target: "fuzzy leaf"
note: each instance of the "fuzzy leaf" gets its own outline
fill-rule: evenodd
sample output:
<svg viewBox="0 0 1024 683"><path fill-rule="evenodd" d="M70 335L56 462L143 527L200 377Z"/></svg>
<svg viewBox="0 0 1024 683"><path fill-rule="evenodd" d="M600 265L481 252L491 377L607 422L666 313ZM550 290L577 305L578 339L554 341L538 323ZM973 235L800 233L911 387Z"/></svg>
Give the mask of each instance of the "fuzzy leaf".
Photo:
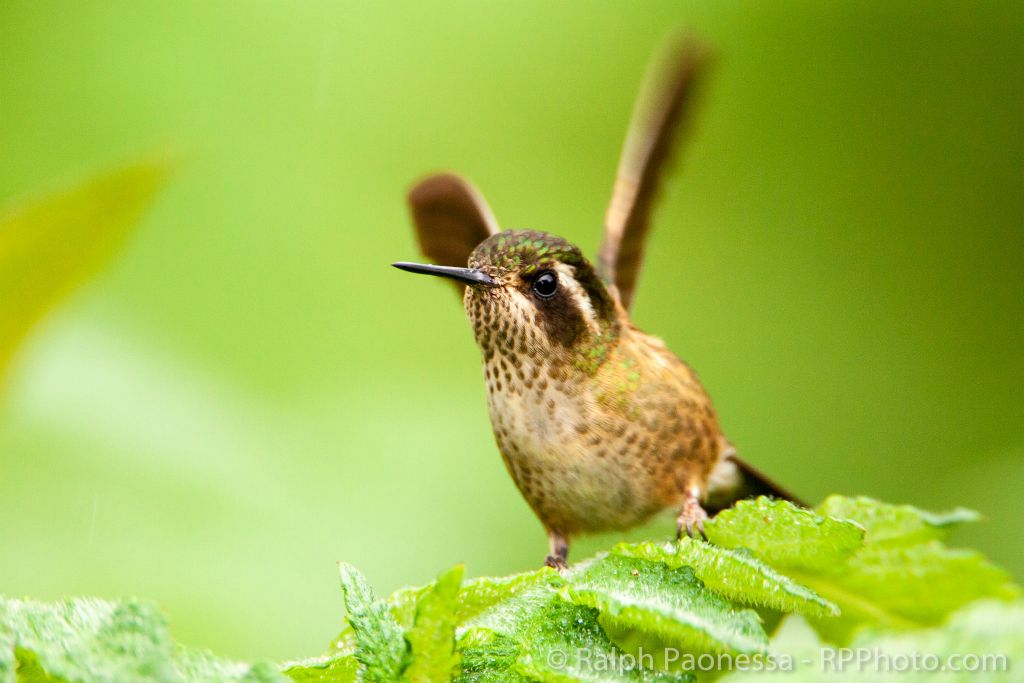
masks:
<svg viewBox="0 0 1024 683"><path fill-rule="evenodd" d="M976 512L962 507L943 513L932 513L907 505L895 505L887 504L865 497L849 497L834 495L827 498L817 509L820 514L836 518L847 519L860 525L866 530L865 543L870 544L898 543L903 544L944 539L950 529L959 524L979 521L980 515Z"/></svg>
<svg viewBox="0 0 1024 683"><path fill-rule="evenodd" d="M640 662L630 662L606 635L598 622L599 612L587 606L568 602L567 581L553 570L544 569L517 576L468 582L461 593L463 614L469 618L460 630L458 649L462 657L462 673L457 680L462 682L591 681L686 681L690 678L681 674L656 674Z"/></svg>
<svg viewBox="0 0 1024 683"><path fill-rule="evenodd" d="M757 556L776 568L795 567L826 571L838 567L862 546L864 530L851 522L823 517L785 501L760 497L754 500L742 501L731 508L723 511L705 524L706 535L713 544L727 548L748 548Z"/></svg>
<svg viewBox="0 0 1024 683"><path fill-rule="evenodd" d="M563 582L557 572L548 567L533 571L509 576L471 579L464 582L456 598L456 618L460 632L473 627L516 618L516 613L525 610L530 602L540 594L549 593ZM411 628L414 622L417 603L435 584L420 587L408 587L397 590L386 601L388 608L400 626L405 629ZM353 652L355 646L353 630L349 624L328 647L328 654Z"/></svg>
<svg viewBox="0 0 1024 683"><path fill-rule="evenodd" d="M281 668L284 674L298 683L354 683L357 679L359 664L353 655L340 655L336 654L285 663Z"/></svg>
<svg viewBox="0 0 1024 683"><path fill-rule="evenodd" d="M466 583L459 599L459 616L462 621L461 630L482 627L504 633L514 632L517 626L531 622L538 612L548 606L552 598L566 582L554 569L544 568L535 571L513 576L494 579L480 579Z"/></svg>
<svg viewBox="0 0 1024 683"><path fill-rule="evenodd" d="M288 663L278 669L265 665L248 666L172 645L163 618L147 604L82 600L50 605L0 600L0 683L19 681L279 681L283 680L351 683L355 681L441 681L530 683L540 681L608 683L693 680L686 672L665 673L664 669L693 666L685 657L729 652L762 659L769 645L758 614L733 603L802 612L808 620L789 618L772 644L773 659L794 648L816 657L823 638L830 642L910 647L926 642L941 648L958 641L979 643L986 619L996 623L985 635L986 642L1005 643L1005 652L1019 652L1024 606L990 603L977 614L963 607L980 598L1014 600L1022 593L1006 574L972 551L947 548L938 538L950 525L975 518L963 510L938 515L864 499L831 498L822 508L844 517L828 518L767 499L743 502L708 525L709 536L730 548L688 539L675 543L620 544L613 552L579 564L562 574L546 569L513 576L462 581L462 567L453 568L425 587L400 590L386 600L377 600L362 576L347 564L340 569L349 626L331 653L324 657Z"/></svg>
<svg viewBox="0 0 1024 683"><path fill-rule="evenodd" d="M690 567L706 587L737 603L773 609L785 613L793 612L817 617L838 616L839 608L804 586L775 570L745 550L729 550L683 536L678 542L621 544L612 551L617 554L662 563L671 568Z"/></svg>
<svg viewBox="0 0 1024 683"><path fill-rule="evenodd" d="M458 663L458 658L455 652L456 601L464 571L463 565L458 565L441 575L428 591L418 600L414 625L405 633L411 649L412 659L402 679L414 683L447 683Z"/></svg>
<svg viewBox="0 0 1024 683"><path fill-rule="evenodd" d="M612 554L593 561L570 576L568 593L573 602L596 608L616 627L633 629L650 634L671 645L692 652L734 652L751 653L765 651L768 640L757 613L748 609L738 609L721 597L706 588L690 567L671 568L665 564Z"/></svg>
<svg viewBox="0 0 1024 683"><path fill-rule="evenodd" d="M763 498L741 502L706 525L711 540L732 547L746 545L761 559L840 608L842 615L837 619L811 619L811 623L832 642L846 643L860 627L869 626L903 630L938 624L952 612L980 598L1015 599L1021 592L1008 575L976 552L949 548L934 538L947 526L975 518L974 514L961 510L939 516L906 506L894 506L863 498L831 497L822 507L822 511L838 511L855 521L824 518L786 503ZM852 547L853 530L867 529L862 543Z"/></svg>
<svg viewBox="0 0 1024 683"><path fill-rule="evenodd" d="M376 600L372 591L361 573L349 564L339 563L340 574L348 620L353 627L355 648L354 656L362 666L362 680L371 683L392 683L400 678L407 662L408 650L402 629L384 602Z"/></svg>
<svg viewBox="0 0 1024 683"><path fill-rule="evenodd" d="M837 603L843 611L843 619L812 622L820 632L834 642L844 643L860 625L892 629L907 629L938 624L948 615L967 604L983 598L1013 599L1020 596L1020 591L1005 571L993 565L976 551L948 548L936 540L907 547L867 546L848 562L843 573L826 576L802 576L803 581Z"/></svg>
<svg viewBox="0 0 1024 683"><path fill-rule="evenodd" d="M460 596L468 620L460 626L458 648L461 655L462 674L457 680L462 683L477 682L506 682L517 683L535 680L523 673L520 657L531 659L532 642L528 640L536 623L545 618L559 599L558 591L565 583L555 570L543 569L537 571L513 576L467 582Z"/></svg>
<svg viewBox="0 0 1024 683"><path fill-rule="evenodd" d="M619 650L599 626L597 611L581 605L572 604L555 599L548 610L534 621L526 639L529 648L519 657L519 670L528 678L546 683L568 683L578 681L585 683L648 681L687 681L691 678L684 674L657 673L642 667L628 655Z"/></svg>
<svg viewBox="0 0 1024 683"><path fill-rule="evenodd" d="M0 211L0 375L2 375L13 353L31 326L65 295L100 268L114 254L164 183L169 173L168 163L146 162L125 167L94 178L73 188L26 202L10 205Z"/></svg>
<svg viewBox="0 0 1024 683"><path fill-rule="evenodd" d="M682 673L663 673L652 671L641 662L618 649L599 625L597 610L567 602L557 595L550 595L546 603L534 612L533 617L520 623L514 634L498 633L485 628L477 628L467 632L460 640L459 648L463 656L463 674L456 680L462 683L502 682L523 683L529 681L560 683L623 683L691 681L692 677Z"/></svg>
<svg viewBox="0 0 1024 683"><path fill-rule="evenodd" d="M222 683L233 681L240 683L287 683L288 679L284 678L277 667L267 662L262 662L251 665L222 659L207 651L191 649L177 646L175 652L175 667L180 676L179 680L189 683Z"/></svg>
<svg viewBox="0 0 1024 683"><path fill-rule="evenodd" d="M153 605L129 600L117 603L94 599L72 599L52 604L18 600L0 600L0 683L58 681L69 683L120 683L124 681L216 682L279 683L287 680L271 666L264 664L252 666L219 659L205 652L175 647L170 638L166 621Z"/></svg>
<svg viewBox="0 0 1024 683"><path fill-rule="evenodd" d="M458 683L529 683L530 679L517 671L517 664L522 648L514 637L500 634L484 628L470 630L460 639L458 648L461 656L461 674L454 679Z"/></svg>
<svg viewBox="0 0 1024 683"><path fill-rule="evenodd" d="M73 599L53 605L13 600L5 601L0 609L0 641L5 645L0 652L0 671L6 674L5 680L15 680L16 659L31 662L31 668L55 679L113 681L137 679L170 679L174 676L173 653L166 622L152 605L132 602L117 604L92 599Z"/></svg>
<svg viewBox="0 0 1024 683"><path fill-rule="evenodd" d="M771 642L778 661L788 660L787 668L774 675L761 672L732 673L720 679L720 683L753 683L769 680L791 683L809 683L865 680L916 683L968 683L981 680L997 683L1020 680L1019 663L1024 661L1024 605L983 601L973 604L954 614L942 626L903 633L890 633L868 630L858 635L850 645L849 657L865 656L867 660L860 664L855 661L840 662L844 652L826 646L799 617L788 617ZM954 670L968 668L973 660L975 669L984 661L987 671ZM917 658L917 672L910 663ZM946 670L926 670L935 666Z"/></svg>

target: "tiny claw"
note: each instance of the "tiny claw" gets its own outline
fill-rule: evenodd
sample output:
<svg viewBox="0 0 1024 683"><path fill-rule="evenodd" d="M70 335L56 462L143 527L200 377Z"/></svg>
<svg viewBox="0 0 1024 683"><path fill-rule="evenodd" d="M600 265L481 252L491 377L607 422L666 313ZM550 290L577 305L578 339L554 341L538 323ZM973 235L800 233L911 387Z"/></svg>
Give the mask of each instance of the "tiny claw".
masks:
<svg viewBox="0 0 1024 683"><path fill-rule="evenodd" d="M567 561L563 558L552 555L548 555L545 560L545 566L553 568L561 572L567 569Z"/></svg>
<svg viewBox="0 0 1024 683"><path fill-rule="evenodd" d="M704 529L703 520L696 520L698 521L686 523L684 527L680 527L677 531L677 541L681 541L683 534L683 530L685 529L686 536L690 538L707 540L707 536Z"/></svg>
<svg viewBox="0 0 1024 683"><path fill-rule="evenodd" d="M682 539L684 529L687 536L691 538L707 538L704 528L704 521L707 517L706 513L695 498L688 498L684 503L677 519L677 542Z"/></svg>

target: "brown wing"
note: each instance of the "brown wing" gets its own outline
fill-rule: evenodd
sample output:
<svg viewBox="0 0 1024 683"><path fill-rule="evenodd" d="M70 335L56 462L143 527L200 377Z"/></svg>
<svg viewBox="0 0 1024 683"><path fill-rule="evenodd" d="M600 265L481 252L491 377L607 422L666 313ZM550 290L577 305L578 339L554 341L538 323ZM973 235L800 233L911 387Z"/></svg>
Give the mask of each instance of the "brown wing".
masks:
<svg viewBox="0 0 1024 683"><path fill-rule="evenodd" d="M410 189L407 198L421 251L435 265L466 266L471 253L476 246L489 236L499 231L497 222L484 199L471 183L454 174L436 174L423 179ZM454 283L461 293L465 285Z"/></svg>
<svg viewBox="0 0 1024 683"><path fill-rule="evenodd" d="M599 274L616 290L624 307L629 308L642 259L644 243L652 207L660 186L660 181L670 160L674 139L681 128L695 95L695 91L708 59L708 50L703 43L690 36L674 35L648 69L643 87L637 99L622 153L610 204L606 212L604 238L599 252L598 265Z"/></svg>

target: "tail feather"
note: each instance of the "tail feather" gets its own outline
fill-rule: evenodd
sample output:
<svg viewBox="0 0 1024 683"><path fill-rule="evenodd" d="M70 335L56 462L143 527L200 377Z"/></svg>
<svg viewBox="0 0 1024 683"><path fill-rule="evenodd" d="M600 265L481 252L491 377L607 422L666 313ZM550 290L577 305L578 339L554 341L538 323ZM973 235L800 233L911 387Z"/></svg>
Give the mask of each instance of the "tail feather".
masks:
<svg viewBox="0 0 1024 683"><path fill-rule="evenodd" d="M786 500L805 508L812 507L804 501L731 452L723 458L712 477L712 484L704 506L709 514L713 514L732 505L736 501L763 495Z"/></svg>

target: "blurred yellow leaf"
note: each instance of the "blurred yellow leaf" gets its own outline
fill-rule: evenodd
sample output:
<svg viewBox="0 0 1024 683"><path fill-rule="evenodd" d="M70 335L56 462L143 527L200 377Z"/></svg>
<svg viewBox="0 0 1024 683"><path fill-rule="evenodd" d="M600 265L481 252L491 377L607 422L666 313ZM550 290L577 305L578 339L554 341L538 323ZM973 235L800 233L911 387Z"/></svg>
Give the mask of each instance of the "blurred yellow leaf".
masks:
<svg viewBox="0 0 1024 683"><path fill-rule="evenodd" d="M4 375L9 361L33 324L66 295L96 272L113 256L169 175L170 167L166 161L149 161L122 167L90 179L74 187L25 202L12 203L0 210L0 378Z"/></svg>

